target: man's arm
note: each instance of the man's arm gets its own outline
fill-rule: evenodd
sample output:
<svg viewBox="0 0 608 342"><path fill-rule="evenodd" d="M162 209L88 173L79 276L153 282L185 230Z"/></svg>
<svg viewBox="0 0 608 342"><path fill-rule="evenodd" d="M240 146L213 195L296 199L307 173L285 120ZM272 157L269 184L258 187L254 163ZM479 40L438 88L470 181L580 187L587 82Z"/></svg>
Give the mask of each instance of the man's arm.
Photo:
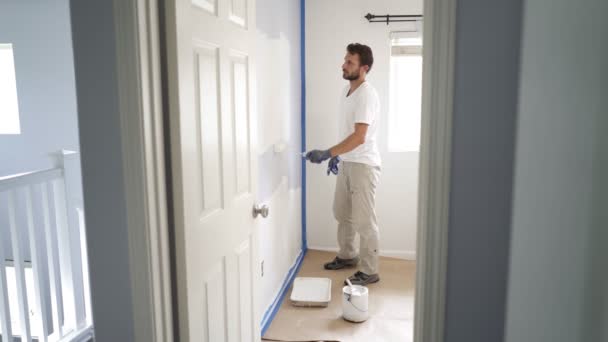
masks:
<svg viewBox="0 0 608 342"><path fill-rule="evenodd" d="M355 131L345 139L337 145L336 145L329 150L332 157L350 152L365 142L365 139L369 125L364 123L355 123Z"/></svg>
<svg viewBox="0 0 608 342"><path fill-rule="evenodd" d="M306 159L307 159L314 163L320 163L328 159L351 151L357 147L365 142L365 139L368 128L369 125L364 123L355 123L355 131L340 143L337 145L327 150L312 150L306 154Z"/></svg>

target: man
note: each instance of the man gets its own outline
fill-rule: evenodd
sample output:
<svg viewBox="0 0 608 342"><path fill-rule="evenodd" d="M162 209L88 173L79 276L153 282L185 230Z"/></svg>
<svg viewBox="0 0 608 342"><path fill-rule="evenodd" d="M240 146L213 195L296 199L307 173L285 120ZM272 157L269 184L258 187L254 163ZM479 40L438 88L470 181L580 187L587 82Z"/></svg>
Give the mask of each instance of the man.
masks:
<svg viewBox="0 0 608 342"><path fill-rule="evenodd" d="M379 281L378 268L378 246L379 234L375 211L375 191L379 181L381 161L376 140L379 124L380 106L376 90L365 80L373 65L373 54L368 46L356 43L347 46L347 52L342 66L343 78L349 82L341 94L340 101L339 122L341 142L327 150L312 150L306 154L306 158L314 163L321 163L328 159L330 169L336 167L342 160L337 177L333 211L338 224L338 236L339 251L334 260L325 264L325 269L336 270L348 267L355 267L361 261L360 270L349 278L353 284L365 285ZM353 242L357 232L360 238L359 254Z"/></svg>

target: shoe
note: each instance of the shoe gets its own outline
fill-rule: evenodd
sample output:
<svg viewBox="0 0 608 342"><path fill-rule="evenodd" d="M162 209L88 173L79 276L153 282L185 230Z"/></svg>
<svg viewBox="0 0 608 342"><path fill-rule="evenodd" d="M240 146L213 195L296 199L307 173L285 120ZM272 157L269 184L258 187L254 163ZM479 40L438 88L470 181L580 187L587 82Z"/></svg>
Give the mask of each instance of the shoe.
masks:
<svg viewBox="0 0 608 342"><path fill-rule="evenodd" d="M349 279L353 286L354 285L360 285L364 286L370 284L378 282L380 279L378 274L376 274L368 275L362 272L359 271L352 275ZM349 284L345 281L344 280L344 285L348 285Z"/></svg>
<svg viewBox="0 0 608 342"><path fill-rule="evenodd" d="M358 263L360 258L356 257L351 259L342 259L336 256L335 259L330 262L324 264L324 268L327 270L337 270L348 267L355 267Z"/></svg>

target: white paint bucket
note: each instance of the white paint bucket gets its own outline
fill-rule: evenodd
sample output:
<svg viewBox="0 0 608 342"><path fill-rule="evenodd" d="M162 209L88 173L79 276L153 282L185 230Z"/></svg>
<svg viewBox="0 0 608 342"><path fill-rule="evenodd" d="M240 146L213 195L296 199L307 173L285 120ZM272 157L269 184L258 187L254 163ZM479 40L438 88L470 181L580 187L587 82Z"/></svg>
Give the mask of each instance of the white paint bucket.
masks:
<svg viewBox="0 0 608 342"><path fill-rule="evenodd" d="M343 317L345 320L353 322L363 322L368 319L369 315L368 310L368 297L369 291L367 287L359 285L353 285L351 294L351 286L344 286L343 289L342 301Z"/></svg>

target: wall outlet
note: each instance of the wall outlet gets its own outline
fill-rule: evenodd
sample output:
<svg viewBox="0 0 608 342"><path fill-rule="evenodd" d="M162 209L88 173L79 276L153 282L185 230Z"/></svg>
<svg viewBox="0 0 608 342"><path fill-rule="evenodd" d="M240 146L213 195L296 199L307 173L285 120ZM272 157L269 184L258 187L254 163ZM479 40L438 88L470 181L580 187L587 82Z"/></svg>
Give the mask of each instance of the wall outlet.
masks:
<svg viewBox="0 0 608 342"><path fill-rule="evenodd" d="M261 264L261 277L265 276L264 275L264 261L262 261Z"/></svg>

